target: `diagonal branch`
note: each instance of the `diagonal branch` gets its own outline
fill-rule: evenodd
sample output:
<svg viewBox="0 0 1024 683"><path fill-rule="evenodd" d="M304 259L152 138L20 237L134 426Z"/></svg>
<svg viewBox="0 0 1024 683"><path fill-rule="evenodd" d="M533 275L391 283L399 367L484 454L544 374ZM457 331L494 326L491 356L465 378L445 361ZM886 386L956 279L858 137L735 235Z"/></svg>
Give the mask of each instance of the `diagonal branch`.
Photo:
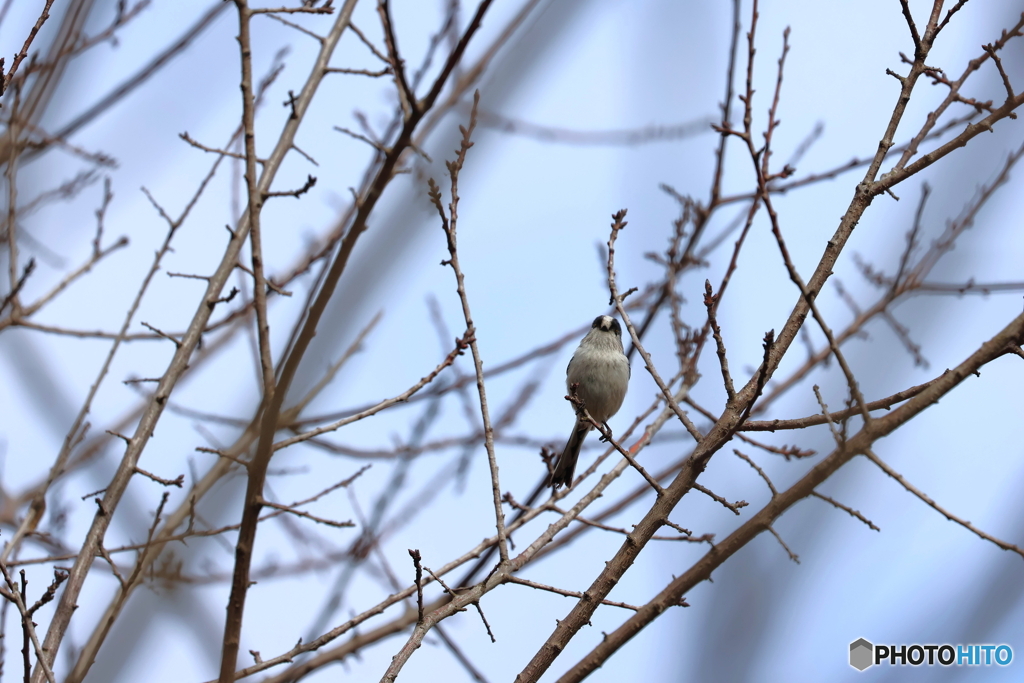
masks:
<svg viewBox="0 0 1024 683"><path fill-rule="evenodd" d="M948 519L964 527L979 537L992 543L1004 550L1010 550L1024 557L1024 549L999 539L977 528L970 522L957 517L940 506L928 496L918 489L868 448L864 450L863 454L891 478L895 480L908 491Z"/></svg>

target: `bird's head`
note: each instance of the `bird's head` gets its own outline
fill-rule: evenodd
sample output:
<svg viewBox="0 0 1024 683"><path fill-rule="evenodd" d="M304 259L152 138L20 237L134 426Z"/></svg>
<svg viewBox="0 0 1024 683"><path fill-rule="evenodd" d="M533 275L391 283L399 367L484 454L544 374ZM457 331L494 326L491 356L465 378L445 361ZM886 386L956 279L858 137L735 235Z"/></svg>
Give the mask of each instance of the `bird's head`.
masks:
<svg viewBox="0 0 1024 683"><path fill-rule="evenodd" d="M617 337L621 337L621 328L619 322L611 316L605 315L596 317L592 325L592 329L598 329L605 332L613 332Z"/></svg>

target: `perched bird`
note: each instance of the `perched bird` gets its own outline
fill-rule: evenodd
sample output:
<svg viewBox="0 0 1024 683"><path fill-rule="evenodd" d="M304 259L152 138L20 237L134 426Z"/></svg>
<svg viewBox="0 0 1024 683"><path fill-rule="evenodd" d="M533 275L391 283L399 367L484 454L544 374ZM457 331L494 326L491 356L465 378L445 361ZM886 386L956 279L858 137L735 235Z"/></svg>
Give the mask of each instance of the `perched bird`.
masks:
<svg viewBox="0 0 1024 683"><path fill-rule="evenodd" d="M630 376L630 364L624 353L619 322L611 316L601 315L594 320L591 329L581 341L567 367L566 385L571 394L573 384L578 385L576 391L586 410L595 421L605 424L621 407L626 393ZM593 427L583 414L578 414L576 421L567 443L557 460L548 485L553 487L570 486L581 447L587 434Z"/></svg>

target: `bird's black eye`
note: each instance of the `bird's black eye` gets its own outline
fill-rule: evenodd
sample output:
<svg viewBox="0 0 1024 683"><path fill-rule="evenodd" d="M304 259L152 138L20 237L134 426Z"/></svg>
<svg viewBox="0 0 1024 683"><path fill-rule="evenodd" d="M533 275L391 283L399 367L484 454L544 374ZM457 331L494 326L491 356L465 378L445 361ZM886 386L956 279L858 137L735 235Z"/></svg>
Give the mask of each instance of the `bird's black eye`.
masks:
<svg viewBox="0 0 1024 683"><path fill-rule="evenodd" d="M621 336L621 327L618 321L614 317L611 321L611 325L610 328L612 332L618 336Z"/></svg>
<svg viewBox="0 0 1024 683"><path fill-rule="evenodd" d="M592 328L600 328L602 327L602 323L603 319L607 316L599 316L597 317L596 317L592 324Z"/></svg>

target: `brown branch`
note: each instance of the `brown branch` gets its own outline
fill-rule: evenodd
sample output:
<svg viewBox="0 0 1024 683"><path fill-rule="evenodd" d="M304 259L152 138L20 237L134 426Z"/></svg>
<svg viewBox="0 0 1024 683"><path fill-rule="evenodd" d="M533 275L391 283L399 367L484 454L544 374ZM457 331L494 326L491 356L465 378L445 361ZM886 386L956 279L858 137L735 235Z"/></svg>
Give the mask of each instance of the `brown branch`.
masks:
<svg viewBox="0 0 1024 683"><path fill-rule="evenodd" d="M246 155L210 147L202 144L190 137L189 133L186 131L179 134L180 138L192 146L206 152L241 160L247 160ZM266 160L257 158L256 161L261 164L266 163Z"/></svg>
<svg viewBox="0 0 1024 683"><path fill-rule="evenodd" d="M552 342L533 349L502 363L500 363L485 371L484 375L485 379L496 377L521 367L535 360L546 357L558 352L571 342L577 341L587 328L583 327L571 330ZM467 375L441 387L436 387L410 398L410 403L422 400L428 400L461 390L476 380L475 375ZM307 417L295 421L294 426L301 426L306 424L336 420L370 408L375 404L370 404L337 412Z"/></svg>
<svg viewBox="0 0 1024 683"><path fill-rule="evenodd" d="M212 313L208 302L217 299L233 269L249 229L247 220L242 220L232 237L185 334L158 387L140 411L134 437L121 460L104 497L105 509L114 510L121 498L171 392L184 372ZM287 152L291 150L296 132L321 81L325 68L349 16L344 7L317 57L315 67L303 87L296 104L297 118L288 119L259 179L258 190L265 191L269 188ZM98 546L110 522L110 515L97 514L87 534L80 553L77 557L49 628L44 645L49 658L54 656L62 640ZM110 621L96 631L83 650L68 680L75 683L83 679L95 657L95 653L108 632ZM183 213L183 220L197 199L197 195ZM115 612L120 610L120 602L110 608Z"/></svg>
<svg viewBox="0 0 1024 683"><path fill-rule="evenodd" d="M463 137L454 161L446 162L451 182L450 189L451 193L447 216L442 204L440 191L433 179L429 179L429 196L440 216L450 258L441 264L451 266L456 279L457 289L466 326L464 340L469 344L474 362L484 436L484 443L488 458L500 561L501 565L507 564L509 559L505 527L504 513L502 507L498 465L494 447L494 431L490 416L485 386L482 360L476 338L476 329L472 316L465 285L465 278L460 263L457 247L457 230L459 197L458 190L458 180L468 151L473 144L471 138L476 125L479 90L474 95L468 128L460 126ZM396 658L385 677L396 677L405 660ZM386 1L382 0L379 6L383 18L387 11Z"/></svg>
<svg viewBox="0 0 1024 683"><path fill-rule="evenodd" d="M792 190L835 178L840 175L856 168L868 165L872 162L873 157L865 158L855 157L849 161L826 171L810 174L801 178L785 183L770 183L769 193L783 195ZM953 119L937 129L929 130L922 140L934 139L959 126L972 121L977 117L977 111L965 116ZM744 201L750 201L760 195L755 191L721 198L718 204L723 205ZM886 154L886 159L891 155L905 151L911 147L912 141L892 146Z"/></svg>
<svg viewBox="0 0 1024 683"><path fill-rule="evenodd" d="M337 528L346 528L353 527L356 525L351 521L340 522L319 517L306 512L294 509L295 507L278 504L270 501L264 498L260 498L258 502L262 507L270 507L283 512L305 518L318 523Z"/></svg>
<svg viewBox="0 0 1024 683"><path fill-rule="evenodd" d="M297 7L259 8L248 10L251 15L267 14L291 14L295 13L316 14L332 14L335 8L329 4L319 7L311 7L305 6Z"/></svg>
<svg viewBox="0 0 1024 683"><path fill-rule="evenodd" d="M298 198L306 193L316 185L317 178L309 174L306 181L303 186L294 190L280 191L268 191L263 194L264 198L291 196L292 197Z"/></svg>
<svg viewBox="0 0 1024 683"><path fill-rule="evenodd" d="M324 37L300 25L285 19L272 13L268 13L264 15L280 23L315 39L322 45L324 41Z"/></svg>
<svg viewBox="0 0 1024 683"><path fill-rule="evenodd" d="M276 451L301 442L306 441L325 433L333 431L352 423L374 415L391 406L405 402L416 393L435 379L441 371L450 366L470 345L468 333L464 337L456 340L456 346L433 370L404 392L359 412L329 424L296 435L273 444L273 450Z"/></svg>
<svg viewBox="0 0 1024 683"><path fill-rule="evenodd" d="M43 8L40 15L31 29L21 49L15 56L10 69L7 74L3 74L3 67L4 63L3 58L0 58L0 95L3 95L12 82L20 65L28 55L29 50L35 38L42 26L49 17L49 12L54 0L45 0ZM49 675L52 681L52 672Z"/></svg>
<svg viewBox="0 0 1024 683"><path fill-rule="evenodd" d="M177 348L181 348L181 341L144 321L140 321L142 325L153 332L160 337L172 341Z"/></svg>
<svg viewBox="0 0 1024 683"><path fill-rule="evenodd" d="M780 96L785 58L788 51L788 27L784 33L783 53L779 60L779 67L774 98L769 114L768 128L765 134L765 146L760 150L755 150L752 137L750 112L753 92L751 84L754 47L753 39L757 16L757 6L755 1L751 30L749 34L750 56L748 67L747 95L744 101L746 108L744 133L738 134L746 144L757 179L758 198L765 207L770 219L772 232L791 280L799 289L808 308L829 342L829 346L845 376L851 393L860 408L864 421L870 421L871 417L865 406L864 400L855 378L840 349L831 330L826 323L816 304L813 296L794 265L781 232L778 217L771 200L767 185L773 176L770 172L768 163L772 134L777 123L774 118ZM761 369L767 369L767 354L771 351L766 347L766 357ZM752 399L747 407L747 415L754 404ZM759 385L763 386L759 372ZM754 399L761 393L757 390Z"/></svg>
<svg viewBox="0 0 1024 683"><path fill-rule="evenodd" d="M389 65L388 68L390 69L390 59L378 49L355 24L350 22L348 28L354 32L359 39L371 52L375 56L384 63Z"/></svg>
<svg viewBox="0 0 1024 683"><path fill-rule="evenodd" d="M827 420L821 413L796 419L781 419L758 421L748 421L739 429L743 431L769 431L799 429L822 424L826 424ZM866 404L867 409L872 411L885 409L889 410L893 405L907 400L917 395L926 389L931 384L930 382L914 386L885 398L870 402ZM843 420L860 413L860 408L850 408L832 413L833 420Z"/></svg>
<svg viewBox="0 0 1024 683"><path fill-rule="evenodd" d="M100 556L104 559L123 590L127 589L128 584L121 574L117 566L106 549L101 544L98 550Z"/></svg>
<svg viewBox="0 0 1024 683"><path fill-rule="evenodd" d="M484 614L481 606L479 600L472 603L476 609L485 627L487 633L492 643L496 643L496 639L486 618Z"/></svg>
<svg viewBox="0 0 1024 683"><path fill-rule="evenodd" d="M148 478L155 482L167 487L176 486L174 487L182 488L184 480L184 475L179 475L175 480L170 480L162 478L138 467L135 467L135 472Z"/></svg>
<svg viewBox="0 0 1024 683"><path fill-rule="evenodd" d="M931 114L923 129L903 154L900 160L892 170L876 181L871 174L871 182L864 189L870 191L872 196L882 193L965 145L972 139L983 132L992 131L992 126L1002 119L1015 117L1014 110L1024 103L1024 92L1008 99L998 108L992 109L988 116L975 123L969 125L957 136L911 163L907 163L917 150L918 139L929 130L928 126L932 120ZM1018 35L1020 30L1024 25L1024 14L1020 21L996 43L1000 47L1011 37ZM971 62L958 84L962 83L985 59L979 58ZM911 72L912 75L918 75L917 61ZM953 91L946 101L953 100ZM903 86L909 97L908 86ZM982 57L989 57L987 52ZM873 163L872 168L878 169ZM891 135L887 140L891 142Z"/></svg>
<svg viewBox="0 0 1024 683"><path fill-rule="evenodd" d="M512 561L514 571L540 555L546 546L579 515L581 511L601 497L608 486L629 466L624 459L601 478L595 488L587 493L556 522L548 526L544 533L516 558ZM238 675L246 676L284 662L289 662L298 654L316 650L347 632L388 607L407 598L415 593L416 587L410 586L332 630L307 643L301 643L288 652L261 665L247 668ZM424 628L428 629L443 619L468 607L483 594L497 586L510 574L496 571L484 583L459 592L454 600L445 599L425 609ZM484 564L488 551L497 545L497 536L492 536L438 571L439 577L471 560L479 558L469 575L460 585L467 585L471 578ZM354 645L344 644L314 659L316 664L295 665L272 680L276 683L283 683L298 672L308 671L338 659L353 651ZM630 450L637 453L650 439L672 416L673 412L665 407ZM377 638L394 633L416 622L416 613L411 611L376 630ZM526 524L547 508L537 507L514 520L508 526L509 533ZM627 432L626 437L664 400L659 396L648 411L640 415ZM360 636L355 639L357 643L375 642L375 639L365 640ZM645 483L642 490L650 490Z"/></svg>
<svg viewBox="0 0 1024 683"><path fill-rule="evenodd" d="M382 143L371 138L346 128L338 126L332 127L337 131L347 135L353 138L364 142L368 144L372 147L379 153L386 156L390 150Z"/></svg>
<svg viewBox="0 0 1024 683"><path fill-rule="evenodd" d="M19 288L19 280L22 284L28 273L19 278L18 274L19 264L19 257L17 233L17 192L18 146L17 142L20 133L16 123L18 116L18 111L20 92L16 91L14 104L8 129L8 135L11 141L5 172L8 187L6 231L8 254L9 290L11 294L9 299L12 303L12 318L17 317L20 304L17 295ZM0 61L0 88L5 83L2 75L2 61ZM32 270L26 265L26 271Z"/></svg>
<svg viewBox="0 0 1024 683"><path fill-rule="evenodd" d="M695 440L700 441L702 437L699 431L679 405L672 393L658 373L649 354L642 345L638 334L623 304L624 295L620 296L615 280L614 260L615 250L615 244L619 232L628 224L625 220L626 210L624 209L613 214L610 236L608 241L607 278L612 301L630 335L634 347L639 352L645 363L645 367L658 386L668 406Z"/></svg>
<svg viewBox="0 0 1024 683"><path fill-rule="evenodd" d="M601 440L611 444L612 448L623 456L628 462L648 483L659 496L662 492L662 487L635 459L631 453L625 449L614 439L610 429L606 425L595 420L586 409L585 403L577 395L578 386L575 382L570 388L570 394L565 397L572 405L578 416L584 417L603 435Z"/></svg>
<svg viewBox="0 0 1024 683"><path fill-rule="evenodd" d="M385 44L387 51L387 61L390 67L398 92L400 103L406 118L409 118L417 112L419 104L406 79L404 67L404 60L400 57L391 17L389 0L378 0L377 10L380 17L384 33ZM471 128L475 123L475 110L471 120Z"/></svg>
<svg viewBox="0 0 1024 683"><path fill-rule="evenodd" d="M239 33L238 40L240 49L243 141L245 153L245 178L248 201L246 216L249 224L249 236L254 286L253 298L257 321L257 331L263 395L263 402L272 401L276 386L269 334L269 323L267 315L266 286L263 263L261 228L261 212L269 191L258 188L257 161L255 146L255 97L253 89L252 62L252 47L250 33L250 22L253 12L249 7L247 0L235 0L239 21ZM252 505L256 496L247 491L247 505ZM261 476L255 471L249 470L250 479ZM235 669L233 661L229 668ZM222 667L222 678L226 675Z"/></svg>
<svg viewBox="0 0 1024 683"><path fill-rule="evenodd" d="M768 476L766 474L750 457L744 454L737 449L734 449L733 453L748 463L759 475L765 482L770 490L773 497L777 496L778 492Z"/></svg>
<svg viewBox="0 0 1024 683"><path fill-rule="evenodd" d="M358 75L363 75L374 78L382 77L392 73L391 67L386 67L378 71L374 71L367 69L360 69L336 67L327 68L327 73L347 74Z"/></svg>
<svg viewBox="0 0 1024 683"><path fill-rule="evenodd" d="M29 676L28 643L30 641L35 651L38 664L43 674L50 683L55 683L55 678L52 670L47 660L44 656L44 651L40 643L34 627L31 613L26 607L24 594L25 576L24 570L22 570L22 590L18 588L11 577L6 564L0 561L0 569L10 590L9 594L5 593L3 596L14 603L20 613L22 625L26 638L24 655L26 681Z"/></svg>
<svg viewBox="0 0 1024 683"><path fill-rule="evenodd" d="M940 506L929 497L913 485L880 458L870 448L866 448L861 452L886 474L896 481L908 491L948 519L964 527L979 537L992 543L1003 550L1010 550L1024 558L1024 549L994 537L977 528L970 522L957 517Z"/></svg>
<svg viewBox="0 0 1024 683"><path fill-rule="evenodd" d="M413 560L415 571L415 584L417 588L417 600L418 616L417 623L422 623L424 612L422 586L422 571L420 550L409 549L409 554Z"/></svg>
<svg viewBox="0 0 1024 683"><path fill-rule="evenodd" d="M92 563L92 558L97 555L113 512L133 475L136 464L174 383L188 367L188 355L182 355L182 345L179 344L170 368L178 367L176 375L169 369L149 399L146 410L135 427L135 436L125 439L127 447L110 485L101 490L104 494L103 500L96 498L98 509L74 565L69 572L69 579L56 608L44 641L44 651L52 658L57 650L76 607L77 597ZM184 221L214 174L219 163L219 158L200 185L192 199L177 219L171 219L164 214L169 223L169 230L125 317L124 322L71 428L39 494L43 495L56 479L64 473L72 450L78 443L84 431L84 420L123 340L146 291L167 252L177 229ZM6 559L16 548L25 531L24 524L3 551L2 559ZM198 342L198 332L192 339L193 348Z"/></svg>
<svg viewBox="0 0 1024 683"><path fill-rule="evenodd" d="M598 601L603 598L619 580L678 502L690 489L710 458L730 439L745 418L748 406L752 404L797 335L800 327L809 310L808 301L816 295L831 272L835 261L873 196L859 188L807 285L806 295L802 295L776 339L766 339L765 359L760 370L737 395L737 402L743 409L727 409L707 434L703 436L675 479L637 525L633 533L605 566L590 588L591 599L577 604L556 628L517 679L520 683L536 681L582 626L589 622ZM901 99L896 105L883 143L890 140L905 109L906 101ZM886 150L892 145L880 144L876 159L868 171L866 182L873 180ZM753 26L750 33L751 52L753 52ZM753 14L756 20L757 7L755 2ZM878 419L887 421L891 414ZM903 92L909 99L909 89ZM749 94L745 101L749 109ZM908 79L907 88L914 79Z"/></svg>
<svg viewBox="0 0 1024 683"><path fill-rule="evenodd" d="M562 589L521 578L517 576L513 576L508 579L510 583L526 586L540 590L549 592L568 597L583 598L584 594L579 592ZM607 600L602 600L602 604L619 607L635 611L640 608L626 603Z"/></svg>
<svg viewBox="0 0 1024 683"><path fill-rule="evenodd" d="M717 322L715 314L718 298L714 296L709 279L705 281L705 290L704 303L707 310L708 320L716 345L719 362L727 397L727 404L735 401L735 390L729 368L724 342L721 335L721 330Z"/></svg>
<svg viewBox="0 0 1024 683"><path fill-rule="evenodd" d="M880 528L864 516L858 511L842 504L829 497L819 493L813 490L810 495L814 496L829 503L835 507L846 512L853 517L866 524L870 529L881 532Z"/></svg>
<svg viewBox="0 0 1024 683"><path fill-rule="evenodd" d="M739 509L747 506L748 502L740 500L735 503L731 503L723 497L716 494L700 484L694 483L692 487L695 490L700 491L731 511L738 516L740 515Z"/></svg>
<svg viewBox="0 0 1024 683"><path fill-rule="evenodd" d="M67 571L60 568L54 568L54 579L40 598L27 611L29 616L33 615L37 610L54 599L57 590L60 586L67 578Z"/></svg>
<svg viewBox="0 0 1024 683"><path fill-rule="evenodd" d="M768 526L767 530L771 533L786 552L790 559L797 564L800 564L799 557L793 553L778 533L772 526Z"/></svg>
<svg viewBox="0 0 1024 683"><path fill-rule="evenodd" d="M913 293L932 294L978 294L987 295L994 292L1019 291L1024 290L1024 282L977 283L972 279L964 283L949 283L923 282L914 286Z"/></svg>
<svg viewBox="0 0 1024 683"><path fill-rule="evenodd" d="M35 266L35 258L30 258L22 272L21 276L16 279L8 294L0 303L0 312L1 314L9 303L17 300L18 295L28 278L34 270ZM13 322L15 316L15 312L7 319ZM0 320L0 329L5 326ZM19 315L20 318L20 311L16 311Z"/></svg>
<svg viewBox="0 0 1024 683"><path fill-rule="evenodd" d="M409 147L415 130L425 112L432 107L456 64L460 61L469 41L478 29L491 0L483 0L459 42L452 51L429 93L411 115L406 117L390 154L379 162L360 204L329 266L284 359L274 394L265 401L259 424L259 439L249 469L265 473L274 451L274 441L285 396L314 335L321 318L360 236L367 229L367 220L384 190L394 176L400 158ZM252 550L259 514L259 506L254 504L245 506L236 553L236 559L224 639L225 643L221 666L221 683L228 683L234 679L234 669L239 647L242 614L248 589ZM296 116L288 119L288 126L302 118L316 85L325 74L326 60L337 41L341 29L348 25L354 2L349 0L341 10L306 86L296 102ZM255 501L262 488L262 476L250 474L246 500ZM268 163L261 178L261 191L269 190L269 182L262 184L272 166ZM291 150L293 135L282 137L281 143L287 143L285 151Z"/></svg>
<svg viewBox="0 0 1024 683"><path fill-rule="evenodd" d="M587 418L602 435L604 441L611 444L615 451L622 455L628 462L644 479L658 495L662 494L663 490L659 483L639 464L631 453L620 445L613 437L611 431L606 425L599 423L590 416L589 413L585 413Z"/></svg>
<svg viewBox="0 0 1024 683"><path fill-rule="evenodd" d="M964 6L968 0L958 0L955 6L949 9L946 15L940 24L936 27L935 33L938 34L948 23L954 14Z"/></svg>
<svg viewBox="0 0 1024 683"><path fill-rule="evenodd" d="M700 536L695 536L689 531L675 524L668 520L665 520L664 524L678 531L683 535L677 537L653 535L652 540L679 541L701 543L705 542L712 543L715 534L704 534ZM585 526L599 529L619 534L628 536L630 532L624 528L614 527L577 515L573 520ZM549 503L548 508L560 514L566 514L565 511Z"/></svg>
<svg viewBox="0 0 1024 683"><path fill-rule="evenodd" d="M922 41L916 25L912 16L909 6L909 0L900 0L901 8L909 28L915 47L915 57L923 61Z"/></svg>
<svg viewBox="0 0 1024 683"><path fill-rule="evenodd" d="M98 233L97 240L94 244L93 252L87 261L68 274L48 292L28 306L24 306L20 312L24 316L31 315L51 301L59 294L67 289L73 283L90 270L97 263L107 256L128 245L128 238L123 237L113 244L102 249L98 249ZM27 273L23 276L23 280L18 282L18 290L23 283L31 268L27 267ZM34 265L34 260L29 260L29 266ZM3 305L0 303L0 311L3 311ZM4 324L0 322L0 329ZM23 323L18 320L18 324Z"/></svg>
<svg viewBox="0 0 1024 683"><path fill-rule="evenodd" d="M712 118L703 117L679 124L657 125L652 124L638 128L605 130L583 130L546 126L500 115L494 112L480 112L480 126L503 133L535 139L542 142L586 146L633 146L652 143L690 138L711 131Z"/></svg>
<svg viewBox="0 0 1024 683"><path fill-rule="evenodd" d="M1024 314L1021 314L962 363L934 379L926 390L890 413L864 425L860 431L818 463L798 482L772 499L768 504L666 587L598 645L563 676L561 682L567 683L580 681L602 664L643 628L699 583L709 578L714 570L761 533L770 529L772 522L798 501L812 494L816 487L859 453L865 452L873 442L887 435L935 403L985 364L1004 354L1008 342L1024 337Z"/></svg>

